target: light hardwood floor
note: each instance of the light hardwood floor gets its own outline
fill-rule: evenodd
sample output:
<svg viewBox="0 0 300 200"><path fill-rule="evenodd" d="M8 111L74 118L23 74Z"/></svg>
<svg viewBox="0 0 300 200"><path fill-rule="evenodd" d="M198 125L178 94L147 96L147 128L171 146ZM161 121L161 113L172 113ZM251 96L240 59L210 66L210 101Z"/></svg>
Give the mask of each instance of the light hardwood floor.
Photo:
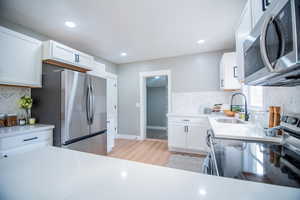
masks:
<svg viewBox="0 0 300 200"><path fill-rule="evenodd" d="M108 155L108 156L118 158L134 161L150 164L164 166L166 165L168 161L171 154L172 153L168 151L167 141L159 140L155 140L149 139L141 141L137 140L117 139L116 142L115 146L112 151Z"/></svg>
<svg viewBox="0 0 300 200"><path fill-rule="evenodd" d="M122 159L140 162L150 164L164 166L168 163L169 159L169 157L173 154L177 154L188 155L192 156L201 157L201 155L195 154L191 154L171 152L168 151L168 144L167 140L146 139L142 141L138 140L118 139L116 139L115 147L113 148L112 152L109 153L108 156Z"/></svg>

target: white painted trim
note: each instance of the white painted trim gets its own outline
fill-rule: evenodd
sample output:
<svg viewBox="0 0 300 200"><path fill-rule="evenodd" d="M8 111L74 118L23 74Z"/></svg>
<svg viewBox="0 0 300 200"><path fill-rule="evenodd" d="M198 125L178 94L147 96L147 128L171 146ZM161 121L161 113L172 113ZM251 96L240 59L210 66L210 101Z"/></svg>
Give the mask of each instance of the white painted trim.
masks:
<svg viewBox="0 0 300 200"><path fill-rule="evenodd" d="M147 129L158 130L167 130L167 127L157 126L147 126Z"/></svg>
<svg viewBox="0 0 300 200"><path fill-rule="evenodd" d="M124 139L137 140L141 140L140 136L136 135L131 135L121 134L117 134L116 138L120 139Z"/></svg>
<svg viewBox="0 0 300 200"><path fill-rule="evenodd" d="M107 79L109 78L113 79L117 79L118 77L117 75L109 72L92 71L91 71L88 71L87 74L103 78Z"/></svg>
<svg viewBox="0 0 300 200"><path fill-rule="evenodd" d="M171 113L172 111L171 98L171 87L172 83L171 70L162 70L158 71L139 72L140 79L139 84L140 92L140 100L139 104L140 108L140 136L143 141L146 137L146 91L146 79L147 77L162 76L168 76L168 113Z"/></svg>
<svg viewBox="0 0 300 200"><path fill-rule="evenodd" d="M169 151L173 152L188 153L195 154L206 155L209 153L206 151L200 150L188 149L182 148L170 147L170 146L168 147Z"/></svg>

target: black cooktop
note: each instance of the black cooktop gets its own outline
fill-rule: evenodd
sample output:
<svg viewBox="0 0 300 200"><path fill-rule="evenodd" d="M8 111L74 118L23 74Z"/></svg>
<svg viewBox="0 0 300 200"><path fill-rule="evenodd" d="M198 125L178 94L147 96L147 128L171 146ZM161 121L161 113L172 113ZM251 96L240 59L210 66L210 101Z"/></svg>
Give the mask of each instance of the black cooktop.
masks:
<svg viewBox="0 0 300 200"><path fill-rule="evenodd" d="M275 145L258 143L242 142L225 146L222 142L218 142L214 146L220 176L252 181L260 182L278 185L294 187L300 188L300 160L299 156L279 145Z"/></svg>

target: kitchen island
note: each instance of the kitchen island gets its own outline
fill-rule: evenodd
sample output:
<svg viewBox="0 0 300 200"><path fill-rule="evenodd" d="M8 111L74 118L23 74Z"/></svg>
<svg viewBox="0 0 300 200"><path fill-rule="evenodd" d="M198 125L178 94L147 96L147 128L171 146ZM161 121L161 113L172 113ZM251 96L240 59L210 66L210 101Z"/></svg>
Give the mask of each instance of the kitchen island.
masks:
<svg viewBox="0 0 300 200"><path fill-rule="evenodd" d="M267 200L265 199L280 200L284 199L295 200L300 200L300 189L238 180L207 175L169 168L156 166L91 154L53 147L45 147L37 150L10 157L0 160L0 200L6 200L29 199L33 200L38 199L48 200L59 199L69 200L84 199L95 199L112 200L123 199L138 200L142 199L146 200L187 199L191 200L206 199L210 200L223 199L237 200L246 199Z"/></svg>

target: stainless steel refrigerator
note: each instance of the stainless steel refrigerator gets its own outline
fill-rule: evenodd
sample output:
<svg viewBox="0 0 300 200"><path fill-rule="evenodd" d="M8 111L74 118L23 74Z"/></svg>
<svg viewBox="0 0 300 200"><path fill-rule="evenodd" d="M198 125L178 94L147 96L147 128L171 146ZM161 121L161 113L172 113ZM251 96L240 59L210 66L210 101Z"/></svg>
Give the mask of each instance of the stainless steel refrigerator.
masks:
<svg viewBox="0 0 300 200"><path fill-rule="evenodd" d="M31 113L33 117L36 117L39 123L53 124L55 125L54 134L54 146L56 146L86 152L104 155L107 153L107 135L106 90L106 80L101 78L92 76L87 74L62 68L47 64L43 64L43 69L42 80L43 88L32 89L31 93L34 103Z"/></svg>

